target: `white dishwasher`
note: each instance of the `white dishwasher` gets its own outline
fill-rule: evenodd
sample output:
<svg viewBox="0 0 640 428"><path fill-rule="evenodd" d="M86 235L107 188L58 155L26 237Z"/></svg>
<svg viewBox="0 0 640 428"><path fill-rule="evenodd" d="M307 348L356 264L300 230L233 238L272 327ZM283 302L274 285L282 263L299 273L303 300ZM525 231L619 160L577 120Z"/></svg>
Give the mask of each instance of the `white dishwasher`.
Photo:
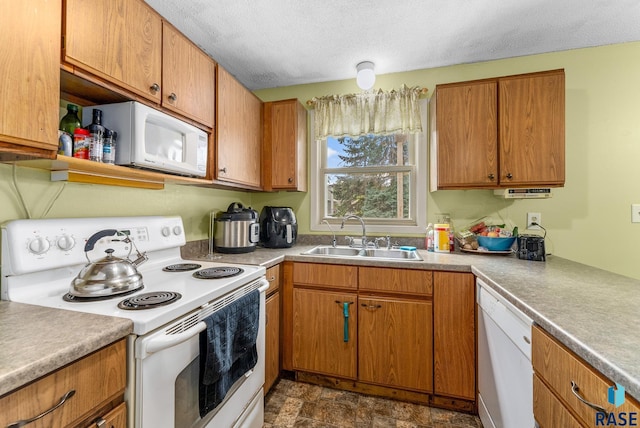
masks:
<svg viewBox="0 0 640 428"><path fill-rule="evenodd" d="M527 428L536 426L533 415L533 370L531 362L531 332L532 320L484 283L481 279L477 279L478 329L478 399L479 415L484 428Z"/></svg>

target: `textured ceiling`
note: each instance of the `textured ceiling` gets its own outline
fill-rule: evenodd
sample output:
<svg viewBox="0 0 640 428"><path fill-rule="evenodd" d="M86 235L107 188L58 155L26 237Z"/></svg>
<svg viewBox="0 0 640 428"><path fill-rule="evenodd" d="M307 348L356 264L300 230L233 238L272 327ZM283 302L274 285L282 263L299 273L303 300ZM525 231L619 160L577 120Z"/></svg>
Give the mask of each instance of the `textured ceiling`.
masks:
<svg viewBox="0 0 640 428"><path fill-rule="evenodd" d="M276 0L263 1L231 0L146 0L148 4L173 24L251 90L344 79L355 78L355 65L362 61L374 61L377 75L405 71L640 40L640 0L514 0L510 1L476 0Z"/></svg>

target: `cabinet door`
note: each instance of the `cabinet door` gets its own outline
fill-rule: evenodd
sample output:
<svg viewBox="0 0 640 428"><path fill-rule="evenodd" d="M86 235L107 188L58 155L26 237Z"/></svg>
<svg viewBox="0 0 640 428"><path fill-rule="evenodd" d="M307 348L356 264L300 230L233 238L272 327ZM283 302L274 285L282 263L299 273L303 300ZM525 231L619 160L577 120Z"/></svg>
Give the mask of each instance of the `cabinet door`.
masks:
<svg viewBox="0 0 640 428"><path fill-rule="evenodd" d="M434 393L467 399L475 400L476 388L476 372L475 291L474 278L473 274L446 272L434 272L434 290L433 294L434 308Z"/></svg>
<svg viewBox="0 0 640 428"><path fill-rule="evenodd" d="M497 92L495 80L490 80L439 86L431 102L432 134L432 190L438 189L480 187L494 187L498 185L497 130Z"/></svg>
<svg viewBox="0 0 640 428"><path fill-rule="evenodd" d="M266 394L278 377L280 370L280 318L280 293L276 292L269 297L266 302L266 329L265 358L265 374L264 393Z"/></svg>
<svg viewBox="0 0 640 428"><path fill-rule="evenodd" d="M293 293L293 349L292 356L294 369L307 371L353 379L357 377L356 356L357 330L356 326L358 313L355 294L347 293L336 293L306 289L294 288ZM347 308L345 317L345 303Z"/></svg>
<svg viewBox="0 0 640 428"><path fill-rule="evenodd" d="M169 24L163 22L163 49L162 60L163 64L162 106L193 119L209 127L213 127L215 116L215 63L212 59Z"/></svg>
<svg viewBox="0 0 640 428"><path fill-rule="evenodd" d="M288 190L307 191L307 112L303 105L296 99L285 100L265 103L264 108L264 186L265 190Z"/></svg>
<svg viewBox="0 0 640 428"><path fill-rule="evenodd" d="M63 55L64 61L121 86L143 97L156 102L160 102L162 39L162 25L160 16L143 2L139 0L66 0L65 31Z"/></svg>
<svg viewBox="0 0 640 428"><path fill-rule="evenodd" d="M433 382L432 359L432 303L428 301L409 301L387 298L370 298L358 297L358 354L359 380L385 386L407 388L428 392L432 392Z"/></svg>
<svg viewBox="0 0 640 428"><path fill-rule="evenodd" d="M536 374L533 378L533 395L534 399L533 406L535 418L540 428L551 428L555 427L572 428L581 428L582 426L571 414L568 410L562 403L544 384Z"/></svg>
<svg viewBox="0 0 640 428"><path fill-rule="evenodd" d="M217 168L215 176L220 180L258 188L261 183L261 169L260 165L262 133L262 102L237 81L234 77L221 67L217 66L217 75L216 127L217 135Z"/></svg>
<svg viewBox="0 0 640 428"><path fill-rule="evenodd" d="M91 424L86 427L88 428L127 428L127 409L125 403L122 403L102 417L98 418Z"/></svg>
<svg viewBox="0 0 640 428"><path fill-rule="evenodd" d="M4 18L0 41L2 45L2 55L0 59L0 118L0 158L11 158L11 154L30 155L53 158L57 150L58 109L60 90L60 61L61 1L34 0L22 2L3 1L0 6L0 12Z"/></svg>
<svg viewBox="0 0 640 428"><path fill-rule="evenodd" d="M501 185L562 185L565 180L565 82L563 69L555 71L509 77L499 79L499 94L500 178Z"/></svg>

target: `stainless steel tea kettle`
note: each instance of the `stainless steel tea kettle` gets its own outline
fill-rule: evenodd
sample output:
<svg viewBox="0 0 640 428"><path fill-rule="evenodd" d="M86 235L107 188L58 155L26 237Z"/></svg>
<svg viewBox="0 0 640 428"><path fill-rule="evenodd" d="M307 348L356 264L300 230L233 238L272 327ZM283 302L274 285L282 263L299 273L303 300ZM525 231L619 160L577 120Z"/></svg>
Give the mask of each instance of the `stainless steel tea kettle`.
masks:
<svg viewBox="0 0 640 428"><path fill-rule="evenodd" d="M87 240L84 250L88 262L82 269L76 278L72 281L70 295L77 297L100 297L116 295L137 290L143 287L142 275L137 271L137 267L148 259L145 253L141 253L130 238L127 233L113 229L106 229L96 233ZM105 251L106 257L92 262L89 258L88 252L93 250L96 242L102 238L115 235L123 238L113 239L114 242L121 242L125 244L131 244L127 258L120 258L113 255L114 251L111 247ZM136 249L137 257L133 262L129 259L132 249Z"/></svg>

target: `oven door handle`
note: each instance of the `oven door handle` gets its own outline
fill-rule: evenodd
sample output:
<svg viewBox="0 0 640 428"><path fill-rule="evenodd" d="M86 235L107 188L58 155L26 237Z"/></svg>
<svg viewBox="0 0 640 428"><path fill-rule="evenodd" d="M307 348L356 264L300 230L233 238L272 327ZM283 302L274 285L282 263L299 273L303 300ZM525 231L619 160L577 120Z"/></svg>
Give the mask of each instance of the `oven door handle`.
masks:
<svg viewBox="0 0 640 428"><path fill-rule="evenodd" d="M143 350L143 354L147 355L149 354L158 352L171 347L175 346L188 340L195 336L206 329L206 323L202 321L194 326L183 332L171 335L164 335L152 338L147 342Z"/></svg>

